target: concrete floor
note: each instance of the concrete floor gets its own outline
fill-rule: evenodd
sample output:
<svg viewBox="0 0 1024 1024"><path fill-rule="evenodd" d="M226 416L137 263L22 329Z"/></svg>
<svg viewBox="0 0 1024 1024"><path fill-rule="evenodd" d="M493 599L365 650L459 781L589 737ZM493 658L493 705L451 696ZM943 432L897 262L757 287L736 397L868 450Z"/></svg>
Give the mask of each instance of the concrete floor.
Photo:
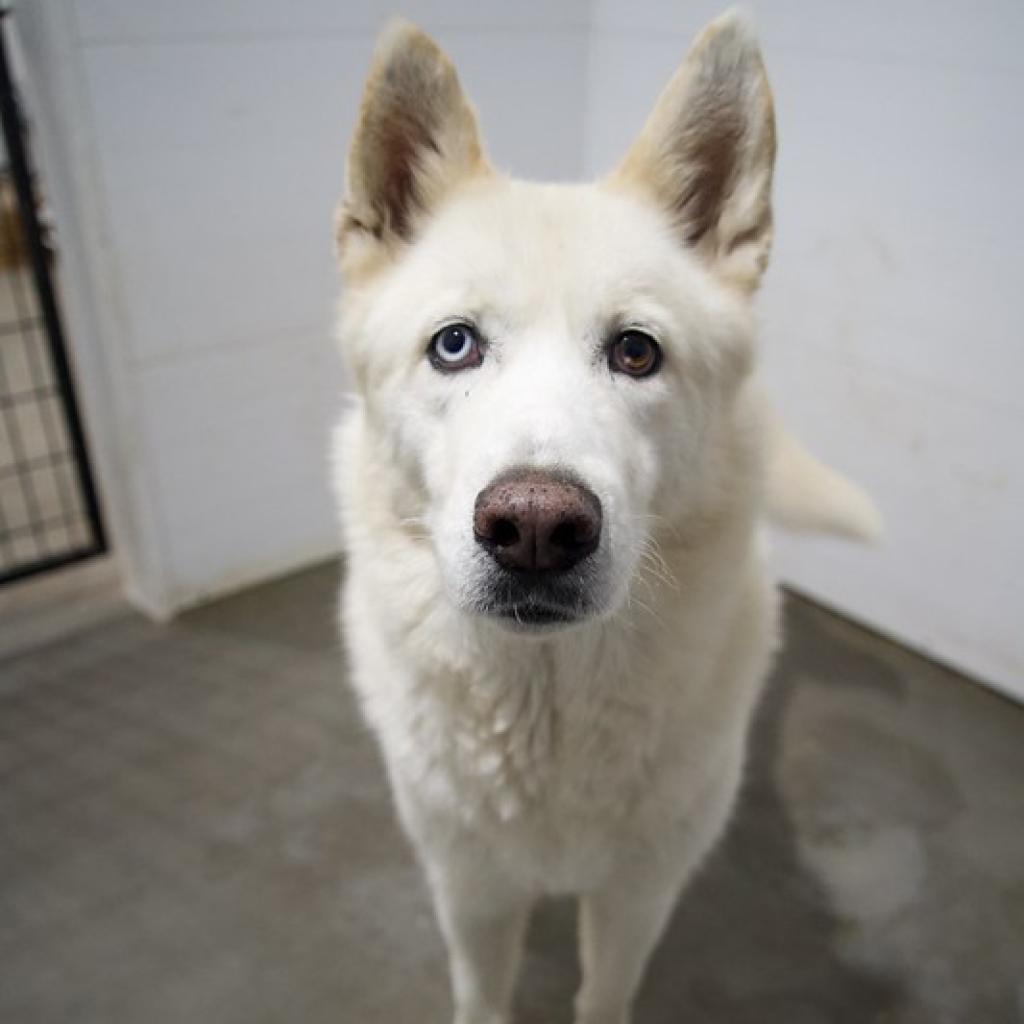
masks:
<svg viewBox="0 0 1024 1024"><path fill-rule="evenodd" d="M125 612L42 650L0 661L0 1021L22 1024L292 1023L443 1024L448 1016L444 956L418 872L395 826L374 746L358 719L342 678L333 624L337 569L327 566L242 594L160 627ZM1024 1019L1024 709L797 599L788 601L788 640L758 722L745 794L734 828L683 901L652 964L637 1012L637 1024L867 1024L1020 1024ZM518 999L522 1024L566 1024L577 974L570 903L542 906L531 929Z"/></svg>

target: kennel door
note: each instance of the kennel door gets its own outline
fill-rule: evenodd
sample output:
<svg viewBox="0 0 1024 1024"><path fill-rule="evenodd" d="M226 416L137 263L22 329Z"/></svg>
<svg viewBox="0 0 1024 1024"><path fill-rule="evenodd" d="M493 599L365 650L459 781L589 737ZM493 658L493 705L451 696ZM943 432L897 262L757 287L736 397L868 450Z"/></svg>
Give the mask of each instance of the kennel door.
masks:
<svg viewBox="0 0 1024 1024"><path fill-rule="evenodd" d="M31 161L28 134L11 72L7 12L0 13L0 112L4 145L0 149L0 584L96 555L106 549L105 534L74 390L55 291L56 262L51 233L45 225L44 198Z"/></svg>

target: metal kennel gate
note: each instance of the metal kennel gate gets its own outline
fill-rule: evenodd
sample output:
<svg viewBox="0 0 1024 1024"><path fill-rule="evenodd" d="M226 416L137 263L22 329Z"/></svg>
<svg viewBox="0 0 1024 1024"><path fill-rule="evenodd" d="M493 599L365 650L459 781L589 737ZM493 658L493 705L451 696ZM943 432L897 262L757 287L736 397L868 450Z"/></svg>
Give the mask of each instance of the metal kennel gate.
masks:
<svg viewBox="0 0 1024 1024"><path fill-rule="evenodd" d="M53 281L54 254L40 217L40 197L27 150L25 124L11 74L7 44L8 11L0 11L0 113L4 143L0 155L0 584L97 555L106 549L105 534L74 391Z"/></svg>

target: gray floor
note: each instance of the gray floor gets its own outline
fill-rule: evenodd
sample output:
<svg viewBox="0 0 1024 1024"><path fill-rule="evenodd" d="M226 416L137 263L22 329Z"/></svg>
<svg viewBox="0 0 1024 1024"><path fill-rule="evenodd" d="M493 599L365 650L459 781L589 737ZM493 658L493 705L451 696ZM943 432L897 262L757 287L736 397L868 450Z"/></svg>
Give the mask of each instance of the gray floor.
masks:
<svg viewBox="0 0 1024 1024"><path fill-rule="evenodd" d="M376 754L343 686L332 620L337 569L327 566L227 600L162 627L125 614L38 653L0 661L0 1021L15 1022L392 1024L446 1022L448 1004L442 951L417 871L395 827ZM816 1024L822 1022L909 1024L998 1024L1024 1021L1024 710L804 602L789 600L787 645L760 715L744 799L729 836L683 901L648 972L636 1024ZM566 1024L576 975L571 904L542 906L531 929L519 1001L523 1024Z"/></svg>

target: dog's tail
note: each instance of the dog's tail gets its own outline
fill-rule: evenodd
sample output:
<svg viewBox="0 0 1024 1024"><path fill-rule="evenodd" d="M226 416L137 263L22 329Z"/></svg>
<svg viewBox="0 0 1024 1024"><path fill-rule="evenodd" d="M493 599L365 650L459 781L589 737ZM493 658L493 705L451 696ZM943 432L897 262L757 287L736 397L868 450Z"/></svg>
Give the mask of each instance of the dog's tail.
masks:
<svg viewBox="0 0 1024 1024"><path fill-rule="evenodd" d="M870 497L858 486L814 457L785 427L775 412L768 408L768 425L770 443L767 467L766 498L768 517L772 523L791 531L828 533L859 541L878 542L883 534L882 518Z"/></svg>

